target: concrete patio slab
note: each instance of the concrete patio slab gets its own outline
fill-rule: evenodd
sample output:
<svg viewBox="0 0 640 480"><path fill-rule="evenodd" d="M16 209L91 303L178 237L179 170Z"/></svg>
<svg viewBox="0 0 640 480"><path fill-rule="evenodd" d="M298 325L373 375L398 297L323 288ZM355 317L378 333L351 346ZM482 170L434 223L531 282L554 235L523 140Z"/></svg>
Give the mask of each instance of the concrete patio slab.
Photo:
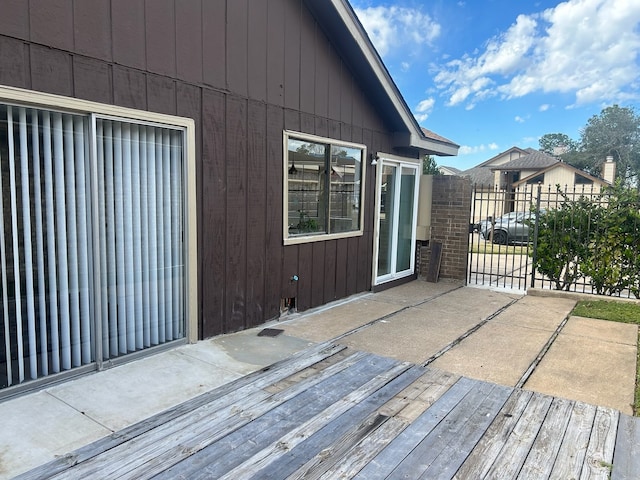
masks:
<svg viewBox="0 0 640 480"><path fill-rule="evenodd" d="M177 351L168 351L146 358L49 388L49 393L105 427L113 431L118 430L230 381L241 375L185 355Z"/></svg>
<svg viewBox="0 0 640 480"><path fill-rule="evenodd" d="M46 392L39 392L34 394L0 403L0 416L2 423L0 438L0 478L10 478L37 465L53 460L56 455L61 455L85 445L111 433L111 431Z"/></svg>
<svg viewBox="0 0 640 480"><path fill-rule="evenodd" d="M523 299L523 295L511 294L483 289L467 288L463 288L451 291L445 295L437 297L430 301L416 305L415 308L423 310L430 315L436 314L435 316L453 320L465 317L477 323L486 318L516 299Z"/></svg>
<svg viewBox="0 0 640 480"><path fill-rule="evenodd" d="M417 281L382 292L365 294L311 311L293 315L260 327L183 346L101 372L95 373L18 398L0 403L0 418L4 419L0 433L0 477L11 477L117 430L137 422L239 377L285 358L315 342L324 342L364 325L370 326L339 340L350 347L405 361L421 363L495 313L499 314L429 365L452 373L511 386L516 384L572 308L576 298L524 297L520 294L466 287L447 282L429 283ZM612 407L630 414L635 377L637 326L572 317L525 386L531 390ZM262 328L280 328L285 332L275 337L257 337ZM613 385L625 387L617 391ZM513 300L518 300L502 311ZM593 367L587 353L593 358Z"/></svg>
<svg viewBox="0 0 640 480"><path fill-rule="evenodd" d="M579 400L584 402L611 407L629 415L633 415L633 408L635 385L637 348L635 344L628 344L628 337L635 335L637 341L638 326L598 320L572 317L525 385L526 389L555 396Z"/></svg>
<svg viewBox="0 0 640 480"><path fill-rule="evenodd" d="M461 287L460 283L443 280L436 283L432 283L421 281L415 281L387 290L382 291L375 294L377 300L399 305L413 305L432 297L446 293Z"/></svg>
<svg viewBox="0 0 640 480"><path fill-rule="evenodd" d="M431 366L469 377L514 387L541 350L549 338L549 333L545 330L501 323L489 322L472 335L433 362Z"/></svg>
<svg viewBox="0 0 640 480"><path fill-rule="evenodd" d="M533 297L525 296L506 312L497 316L493 321L497 323L504 323L512 325L516 325L528 328L545 330L551 332L555 331L562 320L566 318L574 307L576 302L572 299L548 297Z"/></svg>
<svg viewBox="0 0 640 480"><path fill-rule="evenodd" d="M247 373L282 360L301 350L309 347L313 342L281 333L274 337L257 335L264 329L261 327L215 338L209 341L210 347L203 350L211 350L211 346L216 347L215 350L223 353L230 357L234 369L242 368ZM263 328L282 329L281 325L271 325Z"/></svg>
<svg viewBox="0 0 640 480"><path fill-rule="evenodd" d="M343 338L340 342L356 349L415 363L422 363L472 328L492 313L512 301L512 296L497 293L470 289L461 289L418 306L406 309L388 319L383 320L365 329ZM463 299L471 297L472 302L467 302Z"/></svg>
<svg viewBox="0 0 640 480"><path fill-rule="evenodd" d="M398 314L388 320L383 320L368 328L343 338L340 343L355 349L414 363L421 363L466 331L477 322L472 320L461 323L450 322L448 318L428 318L423 310L411 309Z"/></svg>
<svg viewBox="0 0 640 480"><path fill-rule="evenodd" d="M377 297L374 299L368 296L332 308L307 315L296 319L286 320L274 326L276 328L284 328L285 334L317 342L321 342L341 335L372 321L383 317L398 310L398 304L388 302Z"/></svg>

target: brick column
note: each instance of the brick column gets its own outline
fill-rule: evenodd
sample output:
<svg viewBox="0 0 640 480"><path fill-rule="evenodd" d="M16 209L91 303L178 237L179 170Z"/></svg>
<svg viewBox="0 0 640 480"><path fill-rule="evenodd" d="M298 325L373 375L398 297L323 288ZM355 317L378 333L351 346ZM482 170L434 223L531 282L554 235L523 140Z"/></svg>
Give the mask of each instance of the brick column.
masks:
<svg viewBox="0 0 640 480"><path fill-rule="evenodd" d="M419 277L425 279L429 266L431 247L427 244L436 241L442 242L443 246L439 278L452 279L466 281L469 243L469 231L471 204L471 181L465 177L445 175L436 175L433 179L431 230L431 240L418 248L419 254Z"/></svg>

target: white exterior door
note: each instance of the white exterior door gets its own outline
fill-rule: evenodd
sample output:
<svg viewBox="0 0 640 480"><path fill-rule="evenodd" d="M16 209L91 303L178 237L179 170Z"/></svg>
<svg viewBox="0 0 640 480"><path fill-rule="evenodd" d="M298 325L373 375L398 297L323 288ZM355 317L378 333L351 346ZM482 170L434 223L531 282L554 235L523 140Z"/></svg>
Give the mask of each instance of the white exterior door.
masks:
<svg viewBox="0 0 640 480"><path fill-rule="evenodd" d="M415 272L415 253L419 172L419 160L413 161L396 157L379 155L380 159L377 166L376 231L374 253L374 285L380 284L403 277L411 275Z"/></svg>

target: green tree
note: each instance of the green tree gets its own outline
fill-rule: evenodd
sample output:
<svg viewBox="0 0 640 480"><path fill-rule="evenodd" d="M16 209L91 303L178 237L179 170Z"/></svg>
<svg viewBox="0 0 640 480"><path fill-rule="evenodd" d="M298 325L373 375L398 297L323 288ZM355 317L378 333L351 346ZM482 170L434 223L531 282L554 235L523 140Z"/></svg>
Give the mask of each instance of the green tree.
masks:
<svg viewBox="0 0 640 480"><path fill-rule="evenodd" d="M592 116L582 130L579 149L579 154L566 161L593 174L599 175L601 167L607 156L612 156L616 164L616 176L625 186L634 185L640 188L640 119L632 108L615 105L604 108L599 115Z"/></svg>
<svg viewBox="0 0 640 480"><path fill-rule="evenodd" d="M422 173L425 175L440 175L442 174L439 169L434 157L430 155L426 155L423 160L423 166Z"/></svg>
<svg viewBox="0 0 640 480"><path fill-rule="evenodd" d="M539 146L541 151L550 155L560 155L575 151L578 147L578 143L570 138L569 136L563 133L544 134L539 140Z"/></svg>

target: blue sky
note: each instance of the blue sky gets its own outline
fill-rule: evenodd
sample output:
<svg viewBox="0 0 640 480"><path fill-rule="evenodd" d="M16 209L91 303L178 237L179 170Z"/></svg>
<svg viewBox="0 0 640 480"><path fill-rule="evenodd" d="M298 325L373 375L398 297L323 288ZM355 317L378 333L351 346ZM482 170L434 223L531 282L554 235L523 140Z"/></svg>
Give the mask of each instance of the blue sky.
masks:
<svg viewBox="0 0 640 480"><path fill-rule="evenodd" d="M590 117L600 113L604 107L614 104L634 108L639 114L640 96L640 0L570 0L566 1L474 0L351 0L351 3L417 120L423 126L461 145L459 157L437 158L437 164L466 169L478 164L513 146L538 148L538 139L546 133L565 133L576 141Z"/></svg>

